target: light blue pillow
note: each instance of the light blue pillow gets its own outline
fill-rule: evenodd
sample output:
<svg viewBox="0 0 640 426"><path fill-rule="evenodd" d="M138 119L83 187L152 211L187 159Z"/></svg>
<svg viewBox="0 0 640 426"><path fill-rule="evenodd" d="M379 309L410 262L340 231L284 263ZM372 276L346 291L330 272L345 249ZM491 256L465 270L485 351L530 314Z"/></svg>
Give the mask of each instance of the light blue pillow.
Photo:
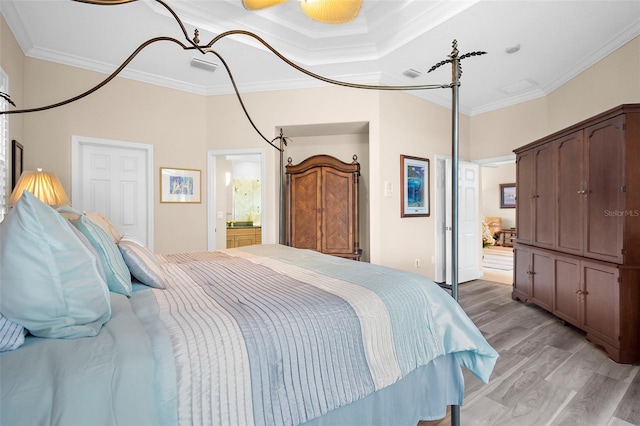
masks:
<svg viewBox="0 0 640 426"><path fill-rule="evenodd" d="M54 338L75 338L98 335L103 324L109 320L111 315L110 299L108 289L97 268L95 257L79 241L69 223L52 208L44 204L29 192L24 191L22 196L0 225L0 312L9 319L21 325L36 336Z"/></svg>
<svg viewBox="0 0 640 426"><path fill-rule="evenodd" d="M109 290L130 297L132 293L131 274L117 246L103 228L96 224L84 214L77 219L71 219L71 221L77 228L89 241L96 250L100 257L105 273Z"/></svg>

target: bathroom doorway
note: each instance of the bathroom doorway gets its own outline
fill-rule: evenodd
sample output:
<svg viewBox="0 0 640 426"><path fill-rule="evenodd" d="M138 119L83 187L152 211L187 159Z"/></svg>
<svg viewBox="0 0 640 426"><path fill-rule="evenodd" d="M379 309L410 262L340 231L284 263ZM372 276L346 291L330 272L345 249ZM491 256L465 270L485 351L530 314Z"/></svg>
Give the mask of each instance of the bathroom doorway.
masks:
<svg viewBox="0 0 640 426"><path fill-rule="evenodd" d="M236 150L213 150L208 153L208 251L224 249L228 247L231 239L231 246L238 246L258 243L262 241L265 230L263 223L264 189L265 149L238 149ZM247 238L246 234L251 232L253 238ZM234 234L243 234L238 236Z"/></svg>

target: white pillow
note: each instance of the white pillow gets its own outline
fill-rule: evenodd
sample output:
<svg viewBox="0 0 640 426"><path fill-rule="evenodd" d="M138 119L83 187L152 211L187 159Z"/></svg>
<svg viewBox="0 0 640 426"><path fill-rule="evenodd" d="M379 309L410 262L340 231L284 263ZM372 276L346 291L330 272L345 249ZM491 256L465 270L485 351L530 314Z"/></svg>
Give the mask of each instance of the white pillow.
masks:
<svg viewBox="0 0 640 426"><path fill-rule="evenodd" d="M111 311L108 288L98 271L95 258L85 246L79 241L67 220L50 207L44 204L29 192L24 191L22 196L0 225L0 312L9 319L21 325L36 336L55 338L77 338L97 335L104 323L110 319Z"/></svg>
<svg viewBox="0 0 640 426"><path fill-rule="evenodd" d="M110 237L116 244L123 236L117 228L111 221L110 219L100 213L87 211L83 213L95 224L101 227Z"/></svg>

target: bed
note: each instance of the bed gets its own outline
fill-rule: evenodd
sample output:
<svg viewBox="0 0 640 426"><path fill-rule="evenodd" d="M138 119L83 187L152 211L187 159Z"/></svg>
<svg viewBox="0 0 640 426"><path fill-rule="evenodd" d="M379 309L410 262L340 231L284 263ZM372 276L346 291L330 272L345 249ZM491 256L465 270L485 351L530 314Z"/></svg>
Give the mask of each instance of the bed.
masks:
<svg viewBox="0 0 640 426"><path fill-rule="evenodd" d="M279 245L261 245L210 252L155 255L129 235L119 235L105 217L76 213L71 220L26 192L0 226L0 313L4 321L24 329L18 346L0 352L0 425L54 424L131 425L219 424L234 425L416 424L420 420L444 418L447 405L462 405L464 388L461 367L467 368L487 383L498 355L446 290L416 274ZM126 265L129 287L114 279L115 263Z"/></svg>

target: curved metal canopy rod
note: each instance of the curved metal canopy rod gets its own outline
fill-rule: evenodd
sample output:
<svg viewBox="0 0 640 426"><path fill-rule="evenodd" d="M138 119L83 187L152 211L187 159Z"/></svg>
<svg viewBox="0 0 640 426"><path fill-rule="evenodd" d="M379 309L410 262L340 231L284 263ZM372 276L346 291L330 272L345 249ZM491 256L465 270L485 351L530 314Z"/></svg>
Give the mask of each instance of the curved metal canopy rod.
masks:
<svg viewBox="0 0 640 426"><path fill-rule="evenodd" d="M246 117L259 136L269 144L279 150L283 149L274 144L274 140L270 140L262 134L253 121L242 99L229 66L221 55L212 49L213 45L224 37L239 35L252 37L264 46L284 62L295 69L313 78L330 84L359 89L382 90L406 90L404 91L450 88L456 83L424 85L389 86L357 84L331 79L312 72L298 65L291 61L259 36L251 32L243 30L230 30L216 36L208 43L201 46L199 38L199 30L195 29L193 38L189 38L186 28L181 19L169 5L162 0L154 0L165 8L173 17L180 28L188 44L186 44L172 37L162 36L150 39L140 45L116 70L95 86L80 94L65 100L48 105L39 107L0 111L0 115L26 113L42 111L63 106L81 99L95 92L110 82L143 50L148 46L157 42L169 42L177 44L184 50L196 50L203 54L212 53L221 61L229 77L236 95ZM117 5L132 2L138 0L73 0L80 2L98 5ZM453 52L449 60L443 61L431 68L430 72L442 65L454 61ZM457 49L453 48L458 61L472 55L484 54L486 52L476 52L457 58ZM8 94L5 98L13 104Z"/></svg>

